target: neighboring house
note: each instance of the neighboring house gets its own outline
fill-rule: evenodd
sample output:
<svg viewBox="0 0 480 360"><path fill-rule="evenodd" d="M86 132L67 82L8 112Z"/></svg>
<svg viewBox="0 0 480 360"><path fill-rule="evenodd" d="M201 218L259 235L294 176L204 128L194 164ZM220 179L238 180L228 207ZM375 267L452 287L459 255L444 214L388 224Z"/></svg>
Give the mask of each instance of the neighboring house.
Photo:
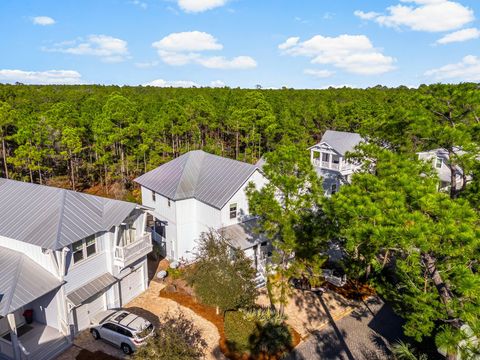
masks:
<svg viewBox="0 0 480 360"><path fill-rule="evenodd" d="M31 359L40 360L51 359L71 344L74 334L89 327L91 317L104 309L122 306L146 289L148 280L146 256L152 249L150 232L146 232L146 208L139 205L56 188L4 179L0 179L0 359ZM33 311L33 323L27 324L24 314Z"/></svg>
<svg viewBox="0 0 480 360"><path fill-rule="evenodd" d="M153 238L164 246L165 256L170 259L190 261L194 259L196 246L201 234L212 229L223 235L233 247L242 248L258 267L264 259L268 248L265 238L254 231L256 219L251 216L248 209L248 202L245 189L251 181L259 188L266 184L266 179L255 165L226 158L196 150L187 153L135 179L141 186L143 204L154 209Z"/></svg>
<svg viewBox="0 0 480 360"><path fill-rule="evenodd" d="M360 135L355 133L327 130L319 143L309 148L311 161L317 172L323 179L323 186L325 191L325 195L329 196L337 192L340 186L350 183L352 174L359 169L361 165L353 163L345 159L345 154L354 150L357 145L364 141Z"/></svg>
<svg viewBox="0 0 480 360"><path fill-rule="evenodd" d="M452 168L449 164L449 154L447 150L441 148L428 151L422 152L417 153L419 159L427 162L431 162L433 167L436 171L439 177L440 182L438 187L440 191L450 191L451 185ZM463 186L464 180L463 173L463 169L457 166L455 168L456 189L460 190ZM467 181L470 179L467 177Z"/></svg>

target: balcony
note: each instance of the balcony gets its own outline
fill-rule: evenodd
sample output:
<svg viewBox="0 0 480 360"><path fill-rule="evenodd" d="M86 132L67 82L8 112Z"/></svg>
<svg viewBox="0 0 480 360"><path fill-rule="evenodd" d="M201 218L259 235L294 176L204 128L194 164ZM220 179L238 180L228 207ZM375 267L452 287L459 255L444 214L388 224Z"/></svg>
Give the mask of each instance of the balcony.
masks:
<svg viewBox="0 0 480 360"><path fill-rule="evenodd" d="M151 234L147 233L142 236L137 238L134 242L124 246L116 246L114 253L114 265L122 267L128 266L128 265L146 255L152 251L152 247Z"/></svg>
<svg viewBox="0 0 480 360"><path fill-rule="evenodd" d="M349 163L345 161L335 163L335 162L322 161L319 159L312 158L312 164L316 167L342 172L348 171L353 169L352 164Z"/></svg>

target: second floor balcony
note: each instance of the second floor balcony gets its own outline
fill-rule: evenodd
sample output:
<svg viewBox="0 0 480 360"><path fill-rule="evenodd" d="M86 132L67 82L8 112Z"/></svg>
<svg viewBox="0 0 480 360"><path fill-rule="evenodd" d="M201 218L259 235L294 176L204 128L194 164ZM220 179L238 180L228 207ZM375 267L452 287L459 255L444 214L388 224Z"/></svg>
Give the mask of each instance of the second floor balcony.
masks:
<svg viewBox="0 0 480 360"><path fill-rule="evenodd" d="M152 246L151 233L147 232L126 244L121 241L120 243L125 245L117 245L114 250L114 264L121 267L125 267L146 255L152 251Z"/></svg>
<svg viewBox="0 0 480 360"><path fill-rule="evenodd" d="M344 160L344 158L335 154L312 151L311 157L311 161L314 166L324 169L337 171L342 172L347 172L352 170L353 168L352 164Z"/></svg>

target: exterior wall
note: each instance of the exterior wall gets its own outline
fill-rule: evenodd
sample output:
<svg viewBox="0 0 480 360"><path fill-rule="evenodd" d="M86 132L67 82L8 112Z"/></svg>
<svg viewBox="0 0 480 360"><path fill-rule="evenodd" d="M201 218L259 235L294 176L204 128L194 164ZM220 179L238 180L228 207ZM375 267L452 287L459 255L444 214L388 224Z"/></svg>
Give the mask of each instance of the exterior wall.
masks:
<svg viewBox="0 0 480 360"><path fill-rule="evenodd" d="M177 252L175 252L177 237L177 211L176 209L177 205L175 201L171 200L170 202L170 206L168 206L168 198L156 193L156 200L153 202L152 195L152 191L144 187L141 188L142 196L142 204L149 207L153 208L153 215L159 220L168 222L165 231L166 253L168 258L173 258L178 259ZM176 256L172 256L173 253Z"/></svg>
<svg viewBox="0 0 480 360"><path fill-rule="evenodd" d="M177 234L177 238L174 244L174 251L176 255L176 259L184 258L190 260L195 256L193 252L196 246L196 241L200 234L200 228L197 216L197 205L198 201L194 199L187 199L176 202Z"/></svg>
<svg viewBox="0 0 480 360"><path fill-rule="evenodd" d="M244 221L248 220L251 216L248 207L248 200L245 191L249 183L253 182L258 189L262 187L267 183L267 180L257 169L251 176L245 184L239 189L221 210L221 225L220 227L237 224ZM235 203L237 204L237 218L230 219L230 205Z"/></svg>
<svg viewBox="0 0 480 360"><path fill-rule="evenodd" d="M111 256L111 254L105 251L107 245L105 241L110 241L111 237L111 232L107 232L98 237L97 238L97 253L89 258L83 260L77 264L73 264L72 255L70 252L67 256L67 273L65 277L66 284L65 285L65 290L67 293L89 282L95 278L102 275L108 271L107 260L107 256Z"/></svg>
<svg viewBox="0 0 480 360"><path fill-rule="evenodd" d="M54 264L50 255L46 253L43 253L41 247L20 241L0 236L0 246L13 250L20 252L27 256L48 271L56 276L57 276L56 268Z"/></svg>
<svg viewBox="0 0 480 360"><path fill-rule="evenodd" d="M436 171L440 179L439 186L439 191L448 191L450 187L451 181L451 170L448 164L448 156L445 156L445 154L440 153L436 150L432 151L421 152L417 154L419 159L432 164L432 168ZM463 180L462 176L457 173L456 180L456 188L458 189L462 188ZM440 158L443 160L441 168L436 167L436 158Z"/></svg>
<svg viewBox="0 0 480 360"><path fill-rule="evenodd" d="M34 320L38 322L60 330L60 326L58 316L58 309L60 298L59 300L58 292L51 292L33 302L25 307L25 309L33 309L34 313Z"/></svg>

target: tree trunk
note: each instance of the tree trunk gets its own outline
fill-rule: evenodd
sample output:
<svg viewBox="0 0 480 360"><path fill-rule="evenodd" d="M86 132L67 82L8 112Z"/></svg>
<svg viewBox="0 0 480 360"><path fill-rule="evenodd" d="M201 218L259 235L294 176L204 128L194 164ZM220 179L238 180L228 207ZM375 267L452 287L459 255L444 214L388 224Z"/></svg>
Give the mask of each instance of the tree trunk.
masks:
<svg viewBox="0 0 480 360"><path fill-rule="evenodd" d="M8 180L9 176L7 162L6 148L5 141L5 140L2 136L2 151L4 167L5 174L5 178L7 178Z"/></svg>
<svg viewBox="0 0 480 360"><path fill-rule="evenodd" d="M76 188L75 179L75 174L74 161L72 157L70 157L70 163L71 177L72 189L74 192Z"/></svg>

